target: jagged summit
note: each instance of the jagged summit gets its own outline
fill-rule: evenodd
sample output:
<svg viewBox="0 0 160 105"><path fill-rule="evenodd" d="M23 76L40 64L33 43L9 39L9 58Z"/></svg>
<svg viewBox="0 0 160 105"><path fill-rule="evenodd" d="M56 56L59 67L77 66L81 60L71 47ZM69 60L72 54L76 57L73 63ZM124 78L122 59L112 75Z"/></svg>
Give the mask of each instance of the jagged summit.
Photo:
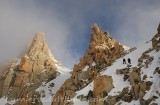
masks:
<svg viewBox="0 0 160 105"><path fill-rule="evenodd" d="M45 41L45 33L41 32L37 32L33 40L38 41Z"/></svg>
<svg viewBox="0 0 160 105"><path fill-rule="evenodd" d="M28 55L33 55L33 53L36 54L44 53L45 54L48 56L50 56L54 58L53 55L52 55L50 50L45 40L45 36L44 33L40 32L38 32L35 36L32 42L31 46L29 50ZM39 51L39 53L34 53L35 51Z"/></svg>
<svg viewBox="0 0 160 105"><path fill-rule="evenodd" d="M4 78L4 83L2 89L2 94L0 95L7 97L8 100L15 99L22 99L27 100L28 98L33 99L34 95L35 95L35 91L42 83L43 82L48 82L53 79L56 78L57 74L57 70L56 63L57 63L52 55L50 50L45 40L44 33L40 32L36 34L36 35L27 54L21 59L19 59L17 63L13 63L10 68L7 72L5 77ZM33 100L31 100L27 102L17 102L17 105L29 105L31 104Z"/></svg>
<svg viewBox="0 0 160 105"><path fill-rule="evenodd" d="M91 27L93 31L94 32L98 34L102 31L101 30L99 26L95 23L91 25Z"/></svg>
<svg viewBox="0 0 160 105"><path fill-rule="evenodd" d="M30 47L28 54L32 53L32 50L35 50L42 49L43 45L46 43L45 40L44 33L40 32L38 32L35 36Z"/></svg>
<svg viewBox="0 0 160 105"><path fill-rule="evenodd" d="M44 35L44 33L40 32L38 32L35 36L30 47L28 54L32 53L32 50L35 50L42 49L43 45L46 43Z"/></svg>
<svg viewBox="0 0 160 105"><path fill-rule="evenodd" d="M108 31L105 31L100 28L96 23L95 23L91 25L92 30L91 34L91 38L90 43L93 42L97 45L102 44L108 41L108 38L112 39ZM115 41L115 40L114 39L114 41Z"/></svg>
<svg viewBox="0 0 160 105"><path fill-rule="evenodd" d="M109 36L110 36L108 31L102 30L101 27L97 24L95 23L91 25L92 31L91 35L92 33L96 33L98 35L101 33L103 33Z"/></svg>
<svg viewBox="0 0 160 105"><path fill-rule="evenodd" d="M116 51L120 51L120 52L124 50L127 51L131 50L134 48L130 48L126 46L122 46L124 47L122 48L120 43L111 37L110 33L107 31L103 30L95 23L91 25L92 30L90 43L89 46L90 49L105 49L103 50L108 49L114 49Z"/></svg>
<svg viewBox="0 0 160 105"><path fill-rule="evenodd" d="M52 54L51 53L50 49L49 49L47 44L45 40L44 33L40 32L38 33L37 33L33 41L29 50L28 54L25 55L22 59L22 61L19 67L19 70L23 70L29 72L41 72L44 68L45 70L45 66L53 66L51 67L55 70L56 69L55 64L54 60L55 62L55 60Z"/></svg>
<svg viewBox="0 0 160 105"><path fill-rule="evenodd" d="M122 47L119 49L118 48L117 46L121 46L121 44L110 36L109 32L101 29L95 22L92 26L91 26L93 31L91 33L91 38L89 46L90 46L90 49L93 49L95 46L96 50L97 48L100 49L111 49L112 48L118 50L124 50Z"/></svg>
<svg viewBox="0 0 160 105"><path fill-rule="evenodd" d="M94 24L90 27L92 28L91 37L88 50L86 52L83 58L87 58L86 59L91 57L94 60L91 62L96 61L94 62L99 63L106 62L106 65L109 65L113 62L109 62L116 59L114 58L120 57L124 50L123 46L117 41L110 36L109 32L103 30L96 24ZM111 55L112 55L114 56L111 57ZM111 58L113 57L114 57L113 59ZM98 60L102 59L101 60L101 61ZM113 60L111 60L109 59L111 59Z"/></svg>

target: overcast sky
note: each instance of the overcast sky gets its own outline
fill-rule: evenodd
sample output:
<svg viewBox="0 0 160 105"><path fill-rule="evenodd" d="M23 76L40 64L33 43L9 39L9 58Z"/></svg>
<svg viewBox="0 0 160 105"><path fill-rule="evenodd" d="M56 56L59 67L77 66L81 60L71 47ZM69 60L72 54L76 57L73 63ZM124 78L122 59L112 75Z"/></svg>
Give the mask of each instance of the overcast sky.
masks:
<svg viewBox="0 0 160 105"><path fill-rule="evenodd" d="M47 41L52 53L57 60L61 61L64 66L72 68L74 63L78 63L79 58L82 56L88 47L89 40L91 31L90 24L96 23L102 28L109 31L112 37L113 37L124 45L131 46L129 47L139 46L150 39L155 35L157 27L160 21L160 0L0 0L0 63L1 65L7 62L12 59L16 58L20 58L27 52L32 40L37 32L44 32Z"/></svg>

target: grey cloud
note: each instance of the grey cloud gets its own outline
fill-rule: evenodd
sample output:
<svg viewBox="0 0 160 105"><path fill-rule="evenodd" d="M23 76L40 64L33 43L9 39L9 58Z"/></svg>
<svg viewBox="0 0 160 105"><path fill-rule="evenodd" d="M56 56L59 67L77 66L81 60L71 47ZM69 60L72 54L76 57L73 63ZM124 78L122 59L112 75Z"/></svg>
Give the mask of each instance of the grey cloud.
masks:
<svg viewBox="0 0 160 105"><path fill-rule="evenodd" d="M120 10L121 15L119 15L121 19L120 18L121 22L122 23L117 26L117 31L113 34L116 34L118 40L124 44L130 46L134 46L138 47L139 46L147 41L148 41L155 35L156 31L157 28L160 21L160 13L159 15L160 8L159 3L160 5L160 1L154 1L154 0L149 3L150 2L142 2L142 1L135 3L137 2L129 2L125 4L127 5L123 5L123 9Z"/></svg>

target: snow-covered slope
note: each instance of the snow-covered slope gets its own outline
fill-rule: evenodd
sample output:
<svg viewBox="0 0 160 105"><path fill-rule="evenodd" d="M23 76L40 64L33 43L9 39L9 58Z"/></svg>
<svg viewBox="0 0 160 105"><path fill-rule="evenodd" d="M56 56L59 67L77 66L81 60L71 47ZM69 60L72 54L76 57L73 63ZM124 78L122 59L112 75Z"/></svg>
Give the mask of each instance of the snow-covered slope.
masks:
<svg viewBox="0 0 160 105"><path fill-rule="evenodd" d="M123 75L117 75L116 72L117 69L121 69L127 67L127 64L123 64L122 59L125 58L125 59L130 58L132 62L132 67L136 67L138 64L138 60L142 55L145 51L151 48L152 48L151 43L150 41L149 43L145 44L142 46L141 46L134 51L128 54L122 58L119 59L110 66L106 68L102 73L101 71L101 75L108 75L112 76L113 80L113 83L114 87L108 95L113 95L111 96L117 95L120 90L121 92L123 88L127 87L131 87L131 86L128 80L124 82L123 77ZM147 92L144 97L144 99L148 99L152 97L154 95L159 95L155 92L158 91L160 91L160 75L158 74L153 74L153 73L156 68L156 67L160 67L160 52L156 52L154 49L153 51L149 53L149 55L154 57L154 60L150 63L148 68L144 67L142 67L141 72L141 77L142 79L143 75L147 75L148 79L147 77L146 81L150 81L153 82L153 83L150 90L149 91L145 91ZM90 102L84 101L79 101L81 100L77 99L77 96L82 95L87 96L89 90L93 90L93 82L90 83L90 84L83 89L79 91L77 91L77 95L76 96L73 100L74 101L74 105L88 105L89 103ZM138 100L136 101L131 101L130 103L124 102L121 101L121 105L140 105L139 101ZM158 96L159 98L154 101L157 103L159 103L158 105L160 105L160 101L160 96ZM120 103L119 101L117 104ZM151 77L153 78L150 78Z"/></svg>
<svg viewBox="0 0 160 105"><path fill-rule="evenodd" d="M70 71L71 73L71 70L60 65L56 64L56 65L58 69L58 74L56 78L46 84L44 83L42 83L42 87L41 85L37 90L37 92L38 92L42 93L40 94L45 96L42 96L42 97L41 100L43 104L44 105L51 105L52 99L52 98L60 87L64 82L66 80L71 76Z"/></svg>

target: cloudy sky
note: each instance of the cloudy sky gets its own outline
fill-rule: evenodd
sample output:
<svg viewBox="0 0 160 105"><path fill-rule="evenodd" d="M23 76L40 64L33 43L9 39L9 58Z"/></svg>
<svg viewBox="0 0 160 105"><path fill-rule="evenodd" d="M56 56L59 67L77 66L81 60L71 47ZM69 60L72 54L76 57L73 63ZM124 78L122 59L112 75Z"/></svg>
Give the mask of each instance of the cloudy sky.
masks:
<svg viewBox="0 0 160 105"><path fill-rule="evenodd" d="M72 68L73 64L77 63L79 58L83 55L88 46L91 31L90 24L96 23L102 28L109 31L112 37L113 37L124 45L130 46L132 47L136 46L136 47L149 40L156 32L157 27L160 21L160 0L0 0L0 62L1 66L10 60L16 58L21 58L27 51L35 34L38 32L44 32L46 39L51 50L56 59L62 62L64 66Z"/></svg>

